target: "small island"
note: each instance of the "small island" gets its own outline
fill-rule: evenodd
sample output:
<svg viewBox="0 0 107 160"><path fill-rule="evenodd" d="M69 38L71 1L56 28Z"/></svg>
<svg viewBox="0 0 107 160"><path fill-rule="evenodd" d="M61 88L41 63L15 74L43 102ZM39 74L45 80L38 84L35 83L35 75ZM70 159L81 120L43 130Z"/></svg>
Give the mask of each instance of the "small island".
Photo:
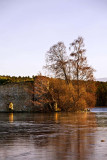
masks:
<svg viewBox="0 0 107 160"><path fill-rule="evenodd" d="M46 54L46 65L43 67L50 72L49 73L53 75L48 77L41 75L31 77L33 78L27 77L20 77L0 76L0 112L57 112L61 111L66 112L79 112L88 111L92 108L96 106L107 106L107 82L96 82L94 78L94 71L95 71L92 67L88 65L87 61L87 57L85 55L86 50L84 48L84 41L82 37L79 37L70 44L70 56L67 55L66 48L63 42L59 42L51 47ZM9 105L12 104L12 107Z"/></svg>

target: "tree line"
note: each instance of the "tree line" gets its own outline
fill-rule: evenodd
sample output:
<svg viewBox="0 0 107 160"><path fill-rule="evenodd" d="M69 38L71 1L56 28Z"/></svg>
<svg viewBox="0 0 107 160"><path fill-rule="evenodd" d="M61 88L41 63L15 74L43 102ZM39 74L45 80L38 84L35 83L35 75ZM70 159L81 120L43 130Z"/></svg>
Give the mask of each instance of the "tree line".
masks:
<svg viewBox="0 0 107 160"><path fill-rule="evenodd" d="M18 77L14 76L8 76L2 75L4 76L0 75L0 85L10 83L18 83L23 82L34 81L34 77L36 76L29 77L29 76L24 77L23 75L23 77L19 76Z"/></svg>
<svg viewBox="0 0 107 160"><path fill-rule="evenodd" d="M107 82L96 82L96 89L97 87L96 94L96 106L107 106Z"/></svg>
<svg viewBox="0 0 107 160"><path fill-rule="evenodd" d="M66 90L65 90L66 84L64 80L57 78L48 78L49 83L50 81L49 87L50 85L50 92L53 96L54 94L55 99L57 99L59 106L62 104L63 104L62 108L66 108L65 107L68 102L65 100L70 98L66 98L71 96L68 94L68 86ZM95 106L107 106L107 82L104 82L94 81L95 85L94 87L95 87L94 89L96 89L95 92L96 100L95 98L96 103L95 101ZM17 77L5 76L0 76L0 85L10 83L11 83L29 82L29 81L33 83L34 83L35 76L34 75L31 79L31 77L20 77L22 76ZM38 89L39 89L39 95L41 95L43 95L44 94L43 89L44 88L39 85L37 85L38 82L38 84L40 83L39 79L37 82L36 84ZM46 87L45 92L47 93L46 83L45 79L44 81L42 76L42 79L40 79L43 83L42 86L45 86L44 87L45 89ZM50 97L48 93L48 95L47 101L45 96L41 100L41 96L40 97L40 99L43 103L43 99L44 99L44 103L50 100L49 96ZM75 86L76 81L74 80L72 80L72 85ZM93 91L93 88L91 86L89 89ZM36 104L39 102L35 101L35 105ZM51 102L52 100L54 98L51 98ZM40 102L39 104L39 109L40 107ZM63 91L66 91L66 95L65 92ZM72 89L72 87L69 88ZM38 75L37 77L39 77ZM92 107L94 107L93 105ZM89 81L88 82L89 84ZM93 87L93 84L92 85ZM36 93L37 95L37 92Z"/></svg>

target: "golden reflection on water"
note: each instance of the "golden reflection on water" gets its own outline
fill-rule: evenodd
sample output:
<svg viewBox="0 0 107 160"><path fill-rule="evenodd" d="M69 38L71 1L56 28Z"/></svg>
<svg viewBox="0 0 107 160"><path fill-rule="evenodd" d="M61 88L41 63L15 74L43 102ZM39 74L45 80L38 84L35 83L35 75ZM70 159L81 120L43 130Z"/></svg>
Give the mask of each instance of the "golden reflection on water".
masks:
<svg viewBox="0 0 107 160"><path fill-rule="evenodd" d="M58 122L58 113L55 113L55 117L54 117L56 122Z"/></svg>
<svg viewBox="0 0 107 160"><path fill-rule="evenodd" d="M14 120L13 113L9 113L9 122L12 123L13 123Z"/></svg>
<svg viewBox="0 0 107 160"><path fill-rule="evenodd" d="M68 156L73 158L74 159L79 159L81 160L87 158L88 154L89 154L93 153L94 155L93 149L88 150L89 145L90 146L93 146L94 148L95 142L96 144L95 137L90 135L95 134L97 125L96 123L96 119L95 114L91 114L86 112L87 113L78 113L74 114L70 113L64 113L64 115L59 114L61 113L56 113L54 117L55 118L55 122L60 122L60 127L58 131L56 131L60 133L53 139L50 139L48 140L49 144L47 143L47 147L49 145L50 147L55 146L55 151L54 155L56 155L57 156L52 159L63 159ZM60 153L62 154L59 154Z"/></svg>

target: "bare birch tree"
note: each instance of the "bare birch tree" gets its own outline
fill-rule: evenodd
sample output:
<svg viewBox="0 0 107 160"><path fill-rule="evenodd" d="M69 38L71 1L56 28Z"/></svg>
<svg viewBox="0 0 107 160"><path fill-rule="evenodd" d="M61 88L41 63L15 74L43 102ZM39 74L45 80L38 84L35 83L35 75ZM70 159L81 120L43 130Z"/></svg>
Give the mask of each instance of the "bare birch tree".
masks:
<svg viewBox="0 0 107 160"><path fill-rule="evenodd" d="M70 53L70 58L71 68L72 66L71 71L72 69L71 73L74 81L75 79L77 82L77 88L78 96L79 98L80 88L80 82L81 80L84 81L94 80L94 76L93 75L94 69L90 66L88 65L87 61L87 57L85 55L86 50L84 48L84 44L83 39L82 37L78 37L78 39L74 40L74 42L70 44L70 49L74 48L73 49L73 50L71 54Z"/></svg>
<svg viewBox="0 0 107 160"><path fill-rule="evenodd" d="M67 63L68 63L66 51L66 48L63 42L59 42L55 45L53 45L47 53L46 56L46 65L45 67L50 71L55 74L55 77L65 79L65 80L67 84L69 83L68 76Z"/></svg>
<svg viewBox="0 0 107 160"><path fill-rule="evenodd" d="M83 39L82 37L78 37L78 39L74 40L74 42L70 44L70 49L74 48L73 49L73 51L70 55L70 62L72 63L71 67L72 65L72 73L73 79L78 81L79 80L94 80L94 76L93 75L94 69L90 66L88 65L87 61L87 57L85 55L86 49L84 49L84 44Z"/></svg>

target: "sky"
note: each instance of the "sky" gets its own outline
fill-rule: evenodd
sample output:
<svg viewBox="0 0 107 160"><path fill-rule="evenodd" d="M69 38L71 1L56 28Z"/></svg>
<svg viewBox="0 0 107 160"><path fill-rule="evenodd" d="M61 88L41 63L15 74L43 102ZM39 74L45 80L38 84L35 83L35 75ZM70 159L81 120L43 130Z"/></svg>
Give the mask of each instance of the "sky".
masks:
<svg viewBox="0 0 107 160"><path fill-rule="evenodd" d="M85 47L86 51L86 56L88 60L88 64L92 66L96 70L95 74L95 78L100 78L107 77L107 0L0 0L0 75L21 76L29 76L36 75L40 72L45 75L49 74L42 69L45 64L45 55L51 46L55 44L60 41L64 42L67 48L69 48L69 44L80 36L84 38Z"/></svg>

